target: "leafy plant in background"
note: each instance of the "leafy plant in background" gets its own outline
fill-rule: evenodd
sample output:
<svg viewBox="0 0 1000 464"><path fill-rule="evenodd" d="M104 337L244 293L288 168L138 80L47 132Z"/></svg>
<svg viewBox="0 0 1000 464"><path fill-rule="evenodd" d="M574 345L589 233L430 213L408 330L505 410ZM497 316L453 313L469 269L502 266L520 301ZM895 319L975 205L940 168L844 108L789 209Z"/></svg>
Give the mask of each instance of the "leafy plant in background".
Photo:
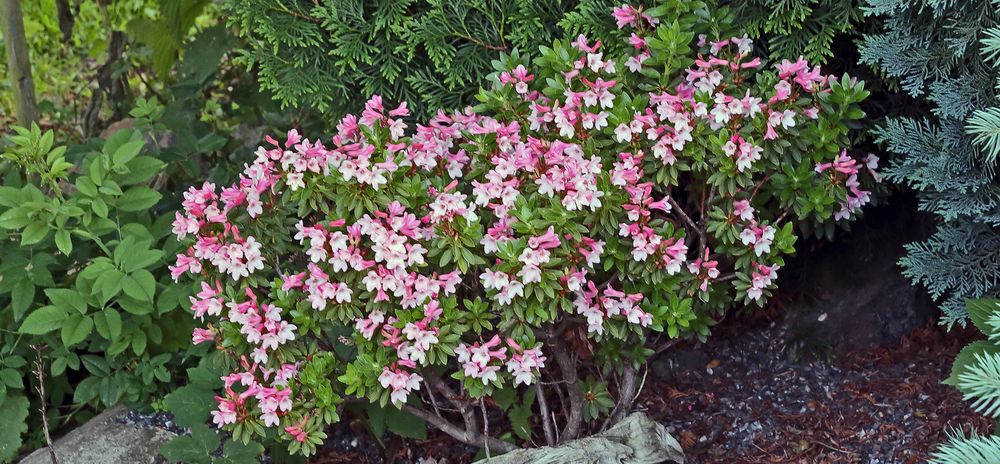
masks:
<svg viewBox="0 0 1000 464"><path fill-rule="evenodd" d="M0 166L4 179L0 204L0 325L0 390L8 393L9 402L0 402L0 408L16 409L0 416L0 463L16 452L23 439L31 446L39 444L39 414L32 413L26 422L14 412L39 410L38 397L27 390L36 377L28 375L37 345L42 348L51 426L67 424L121 400L143 407L151 403L160 405L164 393L183 380L183 368L197 361L207 347L190 347L191 319L177 308L189 305L187 289L172 286L160 256L177 245L169 235L170 217L164 213L178 207L178 197L168 193L190 176L231 178L230 164L214 157L223 148L235 159L248 156L250 151L234 133L254 134L254 127L272 116L270 98L259 99L256 83L224 58L234 44L223 27L205 27L184 41L182 59L174 65L168 82L146 90L151 99L138 98L128 118L118 121L105 139L91 139L81 144L54 148L56 135L34 128L5 140L0 146L10 155ZM145 53L143 46L135 45L131 52Z"/></svg>
<svg viewBox="0 0 1000 464"><path fill-rule="evenodd" d="M532 50L561 36L560 27L574 34L581 32L614 31L614 23L602 14L615 4L612 0L515 0L507 1L485 0L338 0L319 2L308 0L226 0L230 22L248 42L241 59L250 67L258 70L262 88L272 93L283 105L317 110L333 121L363 104L369 94L389 95L411 103L415 117L428 118L438 110L459 108L471 102L483 76L491 70L491 62L499 51Z"/></svg>
<svg viewBox="0 0 1000 464"><path fill-rule="evenodd" d="M81 126L87 106L95 93L93 87L95 77L107 52L111 33L124 28L126 23L135 18L156 14L151 0L117 0L113 2L48 0L21 1L24 22L39 105L43 112L42 125L55 128L59 136L78 140L82 135L75 129ZM0 66L0 122L6 126L10 121L5 118L13 114L10 87L6 66ZM0 63L6 63L5 47L0 47Z"/></svg>
<svg viewBox="0 0 1000 464"><path fill-rule="evenodd" d="M53 147L53 132L19 128L2 155L22 171L8 173L0 190L0 295L5 295L0 308L0 326L10 328L0 333L1 398L27 407L25 386L36 347L47 359L45 398L32 400L51 403L52 424L88 405L107 407L122 401L145 402L171 381L173 354L186 347L191 325L182 311L176 311L187 298L186 289L170 285L163 253L177 246L170 236L169 218L156 212L162 195L150 186L164 165L149 149L143 134L137 130L117 131L99 146L68 153L66 147ZM21 422L16 414L0 416L0 429L19 430ZM9 436L17 440L2 447L10 453L17 451L20 437ZM67 161L67 154L79 161Z"/></svg>
<svg viewBox="0 0 1000 464"><path fill-rule="evenodd" d="M659 337L706 337L717 318L734 305L764 304L796 239L796 225L849 221L869 198L864 186L874 174L874 159L857 160L847 154L849 123L865 115L856 105L869 94L855 79L826 76L803 60L784 61L765 71L750 55L751 41L732 36L727 8L677 0L652 9L615 7L613 18L631 34L627 54L607 54L584 37L542 48L534 61L518 52L501 56L476 109L439 114L408 136L409 105L387 106L381 97L371 97L361 115L342 118L329 147L290 130L282 142L270 138L235 184L219 189L211 182L188 189L172 230L190 247L178 254L172 275L195 279L193 313L204 325L194 331L194 342L215 346L226 358L219 396L194 407L243 443L276 436L294 453L312 454L349 400L365 402L429 422L458 440L502 453L540 436L550 445L622 419L638 390L637 374Z"/></svg>
<svg viewBox="0 0 1000 464"><path fill-rule="evenodd" d="M737 26L746 31L754 39L764 38L769 57L787 57L804 56L807 60L821 64L834 57L832 46L835 37L839 34L852 34L857 28L862 19L859 1L855 0L743 0L731 2L737 18Z"/></svg>
<svg viewBox="0 0 1000 464"><path fill-rule="evenodd" d="M972 406L976 412L995 419L1000 418L1000 342L1000 300L990 299L979 299L967 301L968 315L974 326L987 336L986 340L972 342L961 351L955 360L950 376L944 382L954 386L963 393L964 400L972 400ZM949 441L938 448L930 461L935 464L987 464L1000 461L1000 438L996 435L981 435L974 431L967 437L960 429L949 432Z"/></svg>
<svg viewBox="0 0 1000 464"><path fill-rule="evenodd" d="M943 324L964 323L966 316L964 299L997 294L996 277L1000 271L1000 188L992 173L996 150L993 124L996 104L994 87L997 78L995 32L985 32L998 24L998 2L985 0L958 2L891 0L868 0L864 13L880 20L883 31L865 36L860 45L861 61L874 66L913 97L924 98L932 107L930 116L891 117L875 133L877 139L896 155L885 172L887 179L917 189L920 208L937 216L939 223L933 235L925 241L907 244L907 254L900 262L906 276L927 288L933 297L941 302ZM985 54L980 53L980 40L986 40Z"/></svg>

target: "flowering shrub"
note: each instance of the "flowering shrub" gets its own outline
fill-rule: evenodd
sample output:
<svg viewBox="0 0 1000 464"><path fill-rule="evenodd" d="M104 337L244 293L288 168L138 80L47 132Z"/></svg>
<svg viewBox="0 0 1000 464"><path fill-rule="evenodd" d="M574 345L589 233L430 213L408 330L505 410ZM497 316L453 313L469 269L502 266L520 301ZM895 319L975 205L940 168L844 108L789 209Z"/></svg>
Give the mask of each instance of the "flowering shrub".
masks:
<svg viewBox="0 0 1000 464"><path fill-rule="evenodd" d="M235 184L221 189L210 183L189 189L173 224L178 238L191 245L171 269L175 279L194 278L200 291L190 300L194 316L205 325L194 332L193 341L214 343L235 361L211 414L214 423L244 440L277 426L293 452L310 453L324 437L323 426L337 420L348 397L402 409L462 441L502 452L515 447L513 434L529 441L537 426L549 444L579 436L586 420L623 418L637 392L637 372L660 337L707 336L710 327L731 305L763 305L796 238L794 225L850 220L870 198L863 185L874 171L876 159L856 160L846 150L848 123L864 115L855 105L868 94L854 79L827 76L801 59L767 66L752 56L750 39L727 36L704 4L674 1L655 9L615 8L618 26L632 29L630 56L607 57L585 37L543 48L534 63L519 53L502 57L478 108L437 116L410 131L407 105L387 106L381 97L371 97L360 116L345 116L330 140L310 140L291 129L282 141L269 138ZM510 427L497 419L496 411L507 413Z"/></svg>

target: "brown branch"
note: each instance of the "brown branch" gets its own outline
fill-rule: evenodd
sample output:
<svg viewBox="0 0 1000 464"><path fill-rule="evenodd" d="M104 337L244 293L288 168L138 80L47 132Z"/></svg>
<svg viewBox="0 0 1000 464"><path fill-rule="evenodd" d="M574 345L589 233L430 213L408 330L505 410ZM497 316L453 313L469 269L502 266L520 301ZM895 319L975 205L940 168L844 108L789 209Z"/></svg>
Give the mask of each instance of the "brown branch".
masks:
<svg viewBox="0 0 1000 464"><path fill-rule="evenodd" d="M536 383L537 397L539 402L540 414L542 418L544 435L546 440L547 445L552 446L556 444L555 429L552 418L550 414L540 376Z"/></svg>
<svg viewBox="0 0 1000 464"><path fill-rule="evenodd" d="M673 198L668 196L668 201L672 207L672 211L676 211L678 214L684 221L698 236L699 242L702 246L700 252L703 250L706 240L704 231L691 219L683 209Z"/></svg>
<svg viewBox="0 0 1000 464"><path fill-rule="evenodd" d="M462 416L464 425L468 438L462 441L468 442L473 439L472 434L475 434L478 429L477 423L474 412L471 407L472 401L469 399L464 399L456 392L448 387L440 377L436 373L430 372L426 372L424 378L429 382L431 386L437 389L458 411Z"/></svg>
<svg viewBox="0 0 1000 464"><path fill-rule="evenodd" d="M571 440L577 437L582 426L582 411L583 407L582 402L582 398L578 387L576 366L570 355L566 350L565 345L558 343L552 343L550 346L563 377L567 384L566 388L570 407L564 428L560 436L561 441Z"/></svg>
<svg viewBox="0 0 1000 464"><path fill-rule="evenodd" d="M622 378L619 385L619 397L616 405L609 417L605 422L602 428L606 430L609 426L619 423L631 409L632 404L635 397L637 385L636 384L637 373L635 368L630 364L626 364L624 368Z"/></svg>
<svg viewBox="0 0 1000 464"><path fill-rule="evenodd" d="M465 443L482 448L488 447L505 453L519 448L510 443L491 437L486 436L475 431L476 430L469 431L448 421L442 417L408 404L403 406L403 410L426 421L440 430L454 438Z"/></svg>

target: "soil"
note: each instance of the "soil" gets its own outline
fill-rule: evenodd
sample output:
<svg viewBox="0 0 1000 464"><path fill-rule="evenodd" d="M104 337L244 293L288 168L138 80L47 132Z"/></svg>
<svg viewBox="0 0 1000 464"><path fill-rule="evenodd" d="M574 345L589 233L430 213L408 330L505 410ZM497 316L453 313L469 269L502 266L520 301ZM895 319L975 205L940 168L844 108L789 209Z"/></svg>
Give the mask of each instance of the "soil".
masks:
<svg viewBox="0 0 1000 464"><path fill-rule="evenodd" d="M974 414L955 389L942 383L957 352L975 337L974 330L958 328L948 331L934 324L919 328L895 343L851 352L826 361L824 343L811 344L808 335L790 332L772 310L730 319L717 328L706 345L674 347L650 363L636 407L664 424L683 445L688 463L916 463L926 461L936 446L945 440L950 429L990 431L991 420ZM430 432L427 441L388 439L383 449L364 433L354 433L346 429L333 432L325 447L311 462L320 464L398 462L431 463L461 463L473 461L476 451L440 433Z"/></svg>

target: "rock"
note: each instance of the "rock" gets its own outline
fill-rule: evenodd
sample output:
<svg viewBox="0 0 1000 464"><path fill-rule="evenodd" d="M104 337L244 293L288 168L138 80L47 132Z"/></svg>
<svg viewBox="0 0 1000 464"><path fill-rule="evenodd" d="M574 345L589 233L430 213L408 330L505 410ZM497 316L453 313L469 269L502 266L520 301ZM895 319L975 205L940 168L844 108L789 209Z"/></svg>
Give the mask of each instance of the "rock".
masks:
<svg viewBox="0 0 1000 464"><path fill-rule="evenodd" d="M869 209L861 220L853 224L850 232L838 231L835 242L821 245L815 250L800 249L797 254L779 274L781 294L791 295L791 302L782 306L790 348L806 351L830 351L842 353L872 346L898 342L901 337L926 324L934 318L936 311L932 301L923 289L913 285L901 272L897 262L904 254L904 244L924 238L928 232L925 221L913 213L916 209L915 200L896 194L892 205Z"/></svg>
<svg viewBox="0 0 1000 464"><path fill-rule="evenodd" d="M158 427L144 428L124 421L128 409L118 406L107 410L55 441L54 446L59 464L133 464L152 463L157 461L159 447L177 435ZM48 448L42 448L35 451L21 461L21 464L51 464Z"/></svg>
<svg viewBox="0 0 1000 464"><path fill-rule="evenodd" d="M516 450L503 455L479 461L480 463L499 464L555 464L566 463L597 464L610 463L633 464L674 463L683 464L684 456L680 445L666 430L662 425L650 419L644 413L633 413L607 431L588 437L567 442L555 447L545 447Z"/></svg>

